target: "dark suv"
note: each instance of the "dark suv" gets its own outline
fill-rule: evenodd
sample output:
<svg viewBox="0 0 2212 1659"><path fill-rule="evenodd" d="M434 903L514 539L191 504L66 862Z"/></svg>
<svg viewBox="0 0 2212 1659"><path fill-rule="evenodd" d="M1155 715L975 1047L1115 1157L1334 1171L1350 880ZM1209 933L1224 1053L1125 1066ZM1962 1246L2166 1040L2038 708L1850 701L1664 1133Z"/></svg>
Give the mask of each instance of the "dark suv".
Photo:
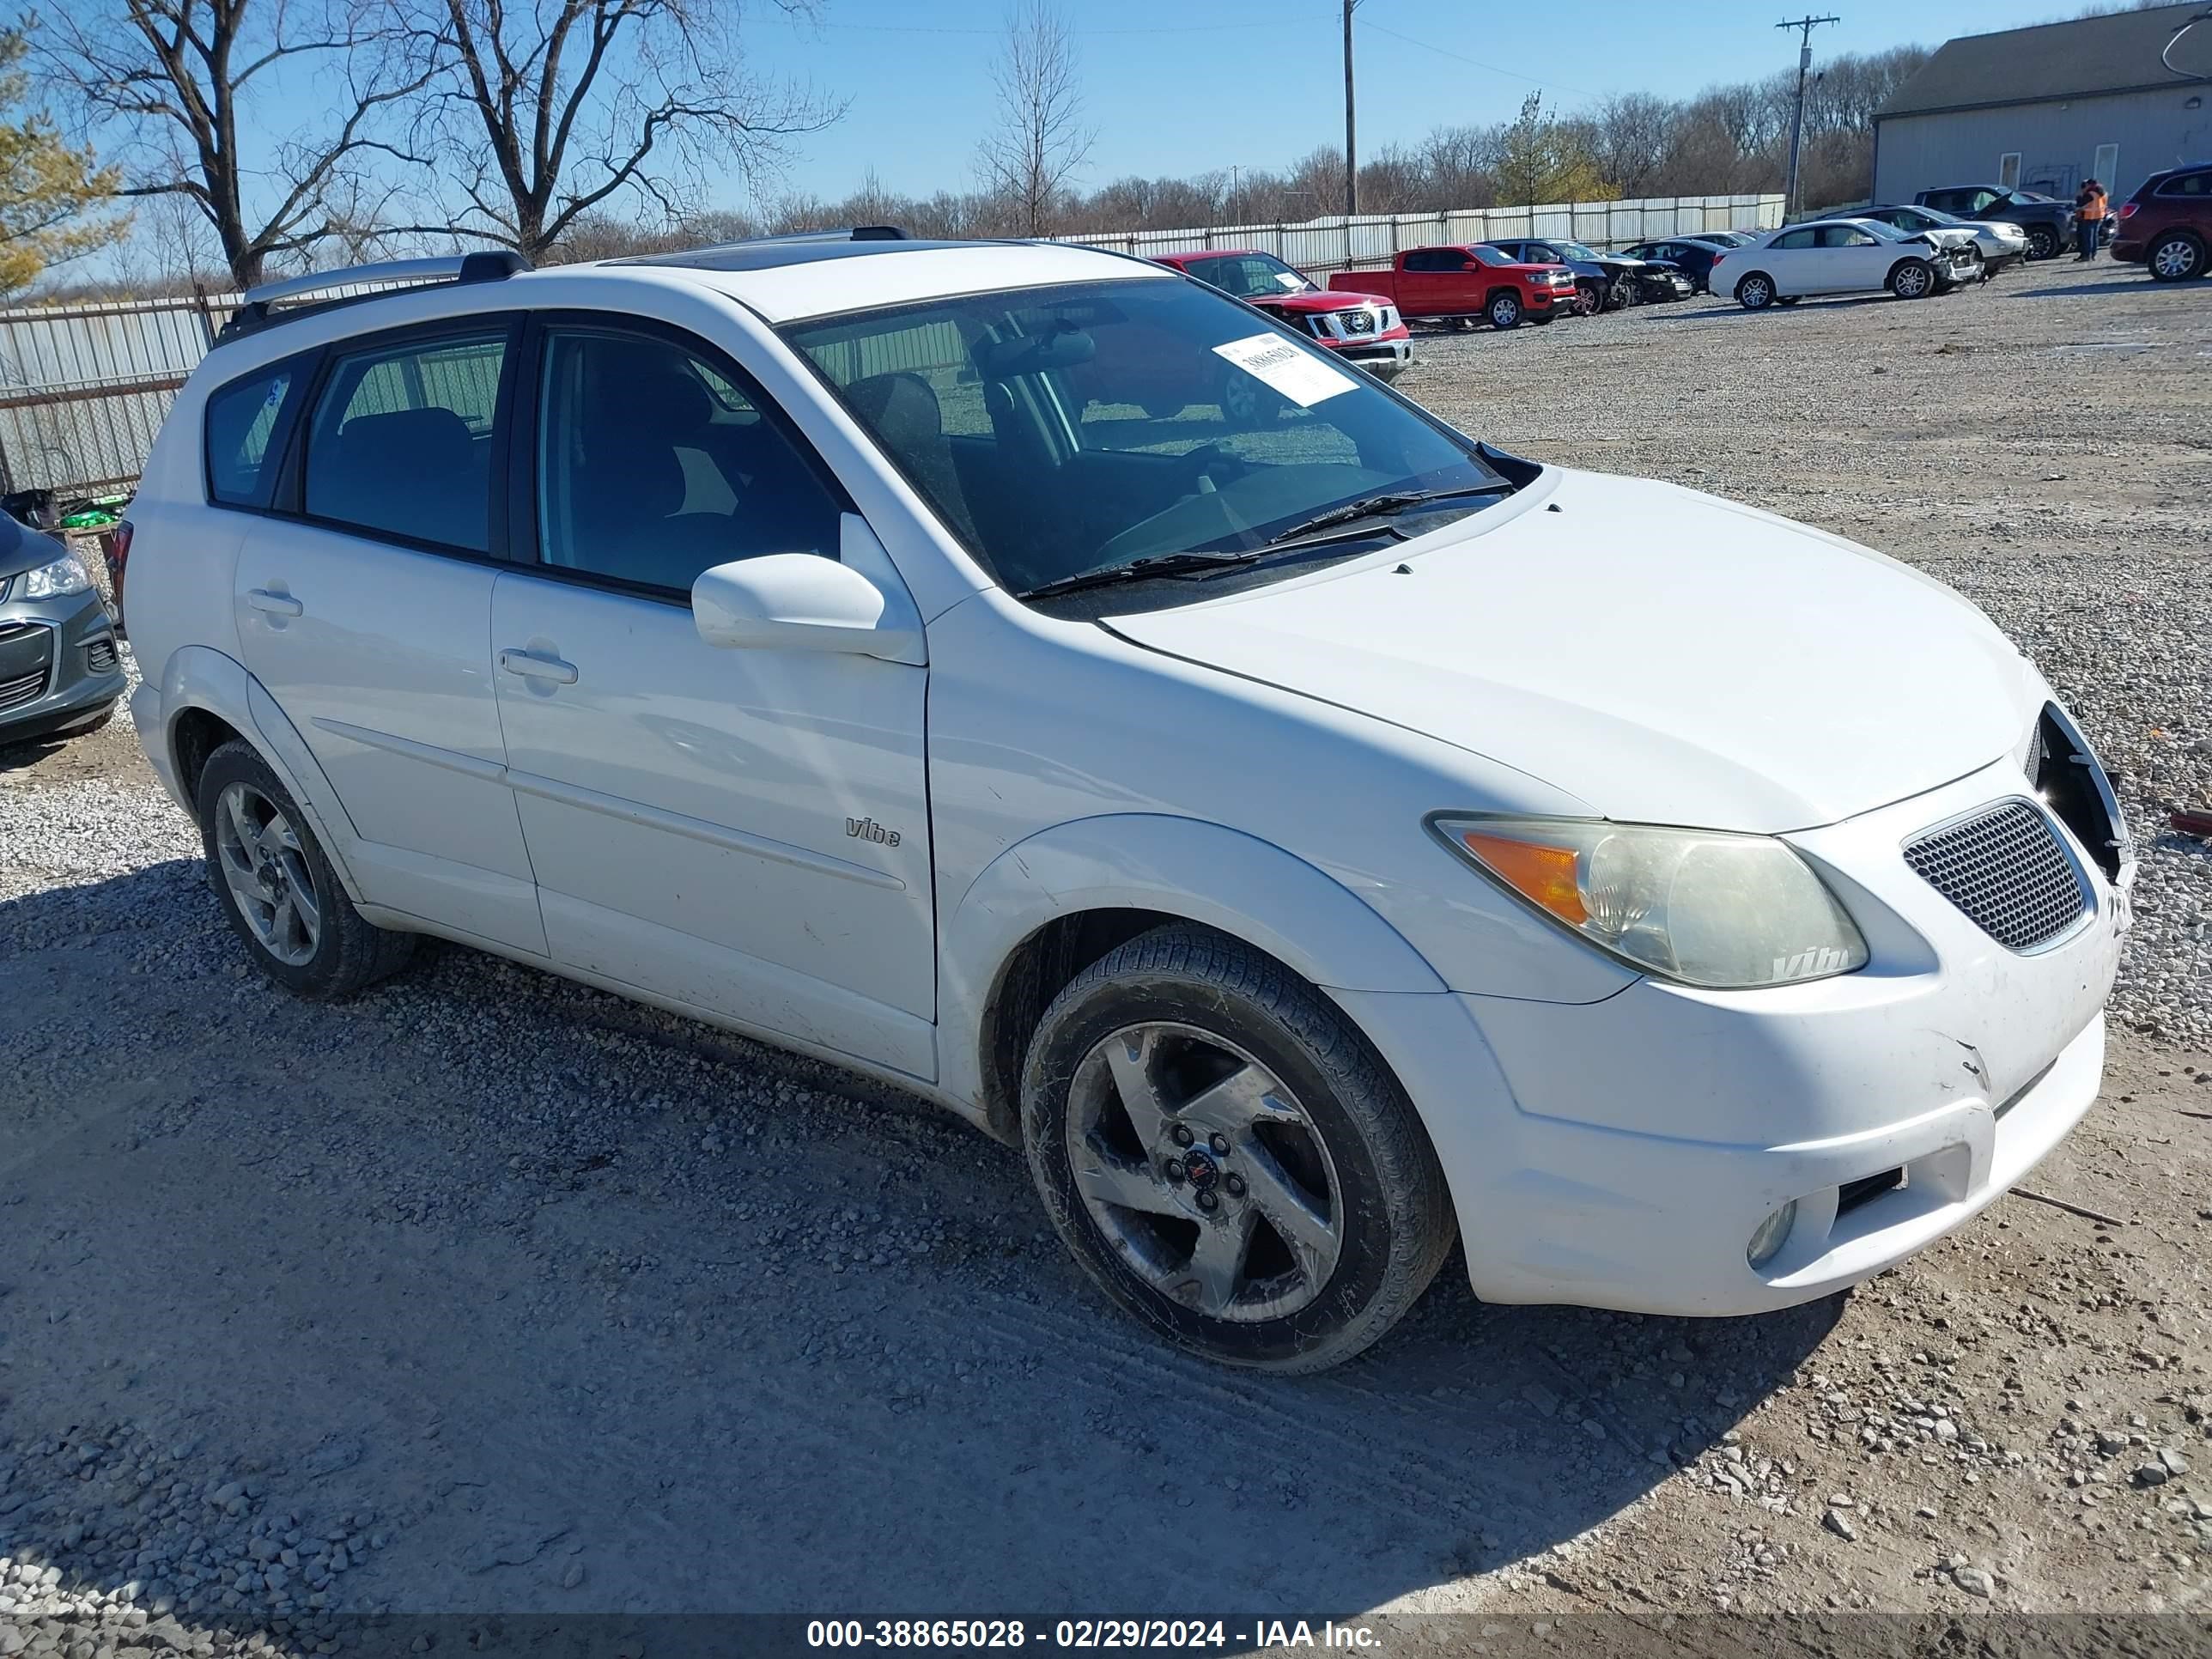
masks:
<svg viewBox="0 0 2212 1659"><path fill-rule="evenodd" d="M2151 174L2120 209L2112 252L2116 260L2146 263L2154 280L2178 281L2204 276L2212 253L2212 163L2202 162Z"/></svg>
<svg viewBox="0 0 2212 1659"><path fill-rule="evenodd" d="M1993 185L1966 185L1920 191L1913 198L1915 204L1966 219L2008 222L2020 226L2027 236L2027 257L2033 261L2052 258L2065 246L2071 234L2073 209L2069 204L2033 192Z"/></svg>

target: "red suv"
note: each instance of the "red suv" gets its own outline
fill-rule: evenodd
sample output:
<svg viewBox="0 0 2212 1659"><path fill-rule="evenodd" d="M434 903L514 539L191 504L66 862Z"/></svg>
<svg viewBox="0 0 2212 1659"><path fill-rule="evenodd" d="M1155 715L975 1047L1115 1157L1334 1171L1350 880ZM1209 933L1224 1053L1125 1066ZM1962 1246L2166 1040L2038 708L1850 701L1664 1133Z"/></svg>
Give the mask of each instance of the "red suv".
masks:
<svg viewBox="0 0 2212 1659"><path fill-rule="evenodd" d="M2119 222L2111 252L2117 260L2147 263L2154 280L2179 281L2203 276L2212 260L2212 163L2198 163L2151 174L2119 210Z"/></svg>
<svg viewBox="0 0 2212 1659"><path fill-rule="evenodd" d="M1252 305L1385 381L1394 379L1412 358L1411 333L1390 301L1377 295L1337 292L1324 289L1273 255L1253 250L1207 251L1157 255L1155 260Z"/></svg>

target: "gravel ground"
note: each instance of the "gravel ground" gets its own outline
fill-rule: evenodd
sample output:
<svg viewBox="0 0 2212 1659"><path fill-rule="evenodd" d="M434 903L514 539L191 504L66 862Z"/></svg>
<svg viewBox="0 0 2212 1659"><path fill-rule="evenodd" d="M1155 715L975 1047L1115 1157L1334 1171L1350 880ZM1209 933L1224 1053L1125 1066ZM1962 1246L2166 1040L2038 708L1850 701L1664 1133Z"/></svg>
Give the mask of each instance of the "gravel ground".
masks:
<svg viewBox="0 0 2212 1659"><path fill-rule="evenodd" d="M1905 557L1966 591L2036 653L2119 774L2145 863L2105 1102L2033 1183L2071 1210L2015 1194L1960 1235L1854 1295L1763 1320L1690 1322L1475 1304L1455 1262L1398 1334L1344 1371L1285 1382L1219 1372L1162 1350L1103 1307L1046 1231L1018 1157L876 1085L471 952L434 947L401 979L337 1009L295 1003L247 974L200 874L196 836L144 769L126 720L70 746L0 757L0 1656L359 1646L379 1613L1170 1612L1623 1614L1639 1630L1676 1613L1893 1610L1936 1620L1985 1608L2158 1613L2203 1608L2212 1587L2212 1381L2206 1376L2212 1071L2206 848L2164 831L2167 806L2212 799L2204 500L2212 499L2212 294L2062 264L1938 301L1810 304L1755 318L1705 301L1518 332L1429 337L1406 388L1474 431L1543 457L1669 477L1817 522Z"/></svg>

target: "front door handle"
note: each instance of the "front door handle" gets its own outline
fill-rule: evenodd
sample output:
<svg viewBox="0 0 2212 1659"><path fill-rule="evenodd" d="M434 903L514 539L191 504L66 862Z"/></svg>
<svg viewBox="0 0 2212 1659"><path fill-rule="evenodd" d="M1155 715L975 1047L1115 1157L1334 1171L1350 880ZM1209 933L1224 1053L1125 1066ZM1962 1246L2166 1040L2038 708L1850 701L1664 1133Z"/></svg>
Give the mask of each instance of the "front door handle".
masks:
<svg viewBox="0 0 2212 1659"><path fill-rule="evenodd" d="M270 615L289 617L298 617L303 614L303 605L299 600L286 593L258 588L248 591L246 598L251 606Z"/></svg>
<svg viewBox="0 0 2212 1659"><path fill-rule="evenodd" d="M542 679L562 684L573 684L578 680L578 672L574 665L557 658L542 657L521 649L502 649L499 654L499 665L504 672L527 678Z"/></svg>

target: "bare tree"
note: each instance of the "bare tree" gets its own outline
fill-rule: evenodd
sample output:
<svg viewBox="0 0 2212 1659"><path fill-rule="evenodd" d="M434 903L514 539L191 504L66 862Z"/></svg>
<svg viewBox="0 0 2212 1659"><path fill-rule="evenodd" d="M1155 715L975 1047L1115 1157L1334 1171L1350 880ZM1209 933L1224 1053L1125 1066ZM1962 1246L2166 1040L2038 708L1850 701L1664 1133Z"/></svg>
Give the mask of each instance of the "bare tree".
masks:
<svg viewBox="0 0 2212 1659"><path fill-rule="evenodd" d="M988 190L1009 200L1024 235L1048 234L1061 190L1089 156L1097 132L1084 125L1079 56L1073 29L1049 0L1021 0L1006 23L1006 34L994 73L1003 126L979 145L979 167Z"/></svg>
<svg viewBox="0 0 2212 1659"><path fill-rule="evenodd" d="M445 222L405 228L490 240L539 261L572 226L603 216L624 198L675 224L698 210L714 184L732 173L754 184L780 170L791 137L826 126L843 111L798 88L766 82L746 73L736 30L739 8L729 0L387 0L402 20L412 57L429 67L419 107L419 143L441 158Z"/></svg>
<svg viewBox="0 0 2212 1659"><path fill-rule="evenodd" d="M381 133L382 118L425 84L427 75L390 50L382 13L361 0L68 0L58 15L36 23L40 67L51 83L67 88L78 125L123 170L123 197L187 198L209 227L235 283L258 283L270 259L304 257L337 230L328 213L332 200L388 191L391 164L410 158ZM329 114L290 134L269 132L258 95L281 75L309 86Z"/></svg>

